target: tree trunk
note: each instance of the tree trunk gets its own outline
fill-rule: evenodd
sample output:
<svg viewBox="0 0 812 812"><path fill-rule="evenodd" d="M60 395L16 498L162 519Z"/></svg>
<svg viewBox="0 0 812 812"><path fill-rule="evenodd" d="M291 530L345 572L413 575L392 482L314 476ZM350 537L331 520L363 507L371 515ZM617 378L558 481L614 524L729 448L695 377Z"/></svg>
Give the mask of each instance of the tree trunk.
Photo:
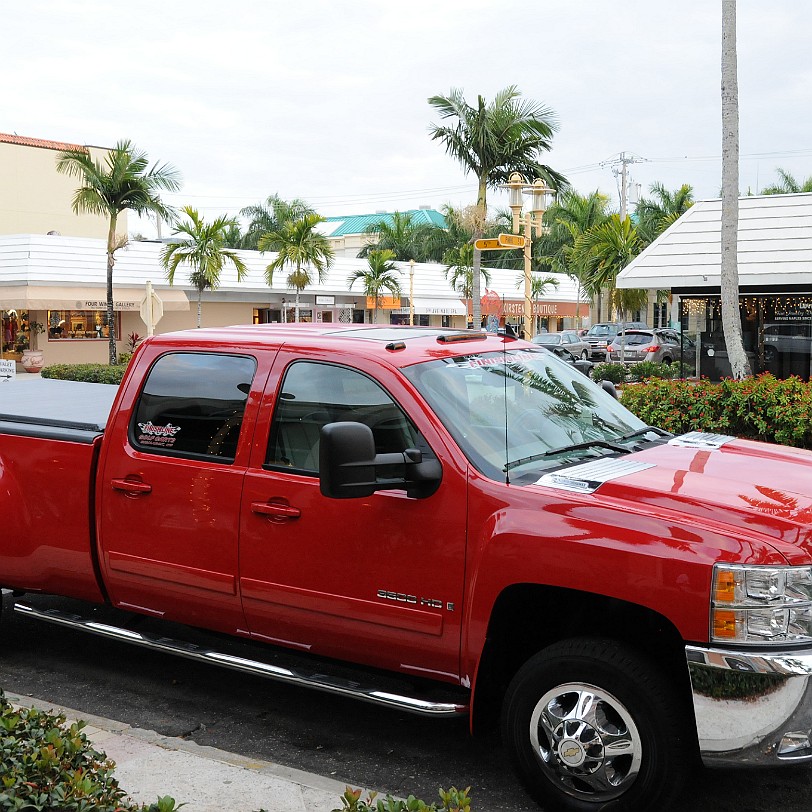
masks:
<svg viewBox="0 0 812 812"><path fill-rule="evenodd" d="M114 254L117 247L116 231L117 221L117 213L111 213L108 235L107 256L107 271L106 288L108 333L109 337L108 348L108 363L114 366L117 362L117 353L115 327L113 291L112 287L115 258Z"/></svg>
<svg viewBox="0 0 812 812"><path fill-rule="evenodd" d="M299 324L300 316L300 306L299 293L299 289L297 286L295 297L295 309L294 322Z"/></svg>
<svg viewBox="0 0 812 812"><path fill-rule="evenodd" d="M481 326L481 251L475 248L473 254L472 293L472 307L473 321L472 326L474 330L479 330ZM487 188L487 181L484 177L479 179L477 206L477 214L474 232L474 239L480 239L483 234L483 225L487 216L486 192Z"/></svg>
<svg viewBox="0 0 812 812"><path fill-rule="evenodd" d="M749 376L751 372L743 344L739 303L739 289L737 257L739 201L739 128L736 35L736 0L722 0L722 49L721 72L722 146L722 201L720 243L721 253L720 282L723 332L733 379L741 379Z"/></svg>
<svg viewBox="0 0 812 812"><path fill-rule="evenodd" d="M197 328L201 328L202 303L202 289L198 287L197 308Z"/></svg>

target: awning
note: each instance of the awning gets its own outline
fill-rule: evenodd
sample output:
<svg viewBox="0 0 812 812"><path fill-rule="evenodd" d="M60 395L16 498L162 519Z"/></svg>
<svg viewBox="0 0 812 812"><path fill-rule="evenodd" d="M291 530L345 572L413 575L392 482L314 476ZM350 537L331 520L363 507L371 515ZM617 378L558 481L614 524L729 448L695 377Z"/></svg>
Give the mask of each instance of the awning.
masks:
<svg viewBox="0 0 812 812"><path fill-rule="evenodd" d="M17 286L0 287L0 309L5 310L11 309L40 311L51 310L106 310L106 290L96 287L80 287L23 285ZM146 289L139 287L122 287L114 286L114 310L139 312L141 303L146 298ZM163 302L163 310L168 311L187 311L190 306L185 292L179 288L156 288L155 292Z"/></svg>
<svg viewBox="0 0 812 812"><path fill-rule="evenodd" d="M467 315L467 305L458 299L431 298L414 297L414 311L416 314L429 315L458 315L463 316ZM408 307L402 309L402 312L409 312Z"/></svg>

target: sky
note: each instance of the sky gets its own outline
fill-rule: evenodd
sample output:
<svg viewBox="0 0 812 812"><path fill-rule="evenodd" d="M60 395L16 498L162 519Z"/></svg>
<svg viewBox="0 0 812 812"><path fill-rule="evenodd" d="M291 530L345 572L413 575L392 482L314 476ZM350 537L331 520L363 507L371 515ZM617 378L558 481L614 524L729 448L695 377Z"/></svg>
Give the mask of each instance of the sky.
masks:
<svg viewBox="0 0 812 812"><path fill-rule="evenodd" d="M559 128L543 161L564 174L579 193L600 190L618 203L617 160L622 153L636 161L628 166L633 184L645 196L655 181L671 189L690 183L698 200L719 197L721 182L721 118L720 95L721 0L537 0L533 3L488 0L301 0L297 4L275 0L142 0L132 4L105 0L32 0L0 3L0 132L103 147L128 138L154 161L170 163L183 175L182 189L164 198L173 206L193 205L208 219L261 202L270 195L307 200L324 217L475 203L476 183L429 133L429 125L442 123L427 98L459 88L471 104L514 84L524 97L552 109ZM775 182L777 166L804 180L812 174L812 64L807 51L812 22L812 2L802 0L738 0L738 65L742 194ZM156 225L130 217L130 229L154 238ZM488 192L492 208L506 205L505 192Z"/></svg>

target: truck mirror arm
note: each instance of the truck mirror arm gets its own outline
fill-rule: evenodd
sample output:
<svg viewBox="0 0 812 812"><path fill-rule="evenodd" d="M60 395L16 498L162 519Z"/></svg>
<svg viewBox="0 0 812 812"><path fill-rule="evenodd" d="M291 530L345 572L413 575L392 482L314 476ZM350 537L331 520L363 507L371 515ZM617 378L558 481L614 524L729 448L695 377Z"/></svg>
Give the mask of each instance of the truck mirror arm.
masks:
<svg viewBox="0 0 812 812"><path fill-rule="evenodd" d="M411 447L401 452L376 454L372 430L365 424L348 421L328 424L322 427L320 434L319 467L320 487L322 494L330 498L360 498L368 496L378 490L405 489L410 498L424 498L434 493L439 486L442 476L442 467L436 459L423 460L422 451ZM399 476L379 476L379 469L385 466L402 466L403 474Z"/></svg>

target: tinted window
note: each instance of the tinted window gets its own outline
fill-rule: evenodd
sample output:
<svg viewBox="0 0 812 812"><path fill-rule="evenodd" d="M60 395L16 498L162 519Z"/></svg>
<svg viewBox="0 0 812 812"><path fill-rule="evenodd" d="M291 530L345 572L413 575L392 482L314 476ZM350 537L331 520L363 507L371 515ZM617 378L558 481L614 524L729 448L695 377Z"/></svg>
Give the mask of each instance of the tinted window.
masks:
<svg viewBox="0 0 812 812"><path fill-rule="evenodd" d="M362 422L372 429L377 453L401 452L407 448L416 447L426 450L415 429L385 390L369 377L352 369L335 365L302 361L291 364L285 375L274 414L266 465L274 467L283 467L316 474L319 468L319 440L321 427L330 422L349 421Z"/></svg>
<svg viewBox="0 0 812 812"><path fill-rule="evenodd" d="M625 335L625 344L628 346L641 345L656 344L658 343L655 337L648 334L630 333ZM617 344L621 344L621 336L618 336L613 343Z"/></svg>
<svg viewBox="0 0 812 812"><path fill-rule="evenodd" d="M160 357L150 371L138 402L130 429L131 444L140 450L176 456L207 457L230 463L234 459L247 397L256 369L255 359L249 357L206 353L176 353Z"/></svg>

